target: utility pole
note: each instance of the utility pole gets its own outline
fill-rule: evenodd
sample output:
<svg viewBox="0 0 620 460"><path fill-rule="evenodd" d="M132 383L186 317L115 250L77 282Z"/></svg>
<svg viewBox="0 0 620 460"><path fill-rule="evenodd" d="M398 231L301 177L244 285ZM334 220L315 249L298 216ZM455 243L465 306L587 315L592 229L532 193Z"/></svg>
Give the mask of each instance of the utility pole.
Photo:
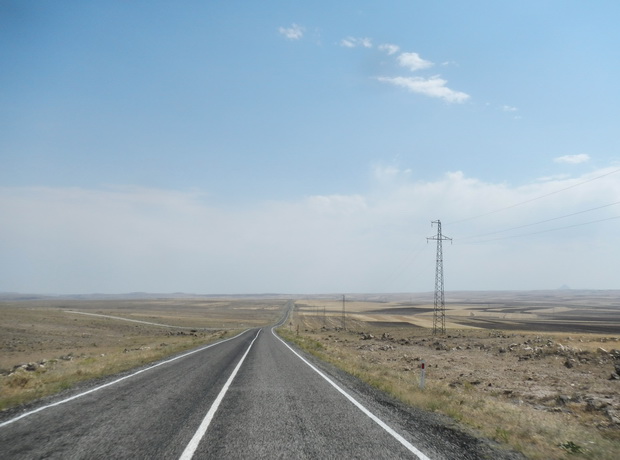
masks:
<svg viewBox="0 0 620 460"><path fill-rule="evenodd" d="M431 225L437 224L437 235L432 237L428 237L427 240L437 240L437 246L436 265L435 282L434 305L433 324L433 335L441 334L445 334L445 308L444 289L443 266L442 241L447 240L453 241L452 239L442 235L441 220L431 221Z"/></svg>
<svg viewBox="0 0 620 460"><path fill-rule="evenodd" d="M345 310L345 295L343 295L342 298L342 325L343 331L345 328L345 317L346 319Z"/></svg>

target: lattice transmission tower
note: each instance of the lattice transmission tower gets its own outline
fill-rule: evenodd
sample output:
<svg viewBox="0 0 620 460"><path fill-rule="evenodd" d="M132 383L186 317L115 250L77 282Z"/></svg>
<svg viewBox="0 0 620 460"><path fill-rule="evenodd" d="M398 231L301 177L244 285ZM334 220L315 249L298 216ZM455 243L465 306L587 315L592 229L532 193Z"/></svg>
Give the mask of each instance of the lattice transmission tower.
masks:
<svg viewBox="0 0 620 460"><path fill-rule="evenodd" d="M436 266L435 281L434 305L433 324L433 335L441 334L445 334L445 307L444 288L443 265L442 243L445 239L452 241L452 239L443 235L442 234L441 220L431 221L431 225L437 224L437 235L432 237L428 237L427 240L437 240Z"/></svg>

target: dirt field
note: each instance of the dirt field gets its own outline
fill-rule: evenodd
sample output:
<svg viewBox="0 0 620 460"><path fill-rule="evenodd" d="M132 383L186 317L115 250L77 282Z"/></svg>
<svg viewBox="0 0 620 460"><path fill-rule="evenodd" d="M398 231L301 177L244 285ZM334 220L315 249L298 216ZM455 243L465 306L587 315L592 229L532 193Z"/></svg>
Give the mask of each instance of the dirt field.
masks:
<svg viewBox="0 0 620 460"><path fill-rule="evenodd" d="M275 323L283 313L286 302L280 300L182 298L115 299L99 300L77 299L14 299L0 300L0 409L5 409L67 388L83 380L100 377L132 368L199 345L213 341L247 328Z"/></svg>
<svg viewBox="0 0 620 460"><path fill-rule="evenodd" d="M290 334L310 339L311 347L325 358L348 366L347 370L391 393L421 398L411 403L442 412L496 440L507 443L534 458L616 458L620 442L620 291L545 291L537 292L446 292L446 334L433 337L433 293L422 294L346 296L345 303L338 295L296 300L295 314L286 328ZM287 300L202 298L92 299L0 299L0 408L8 408L66 388L79 381L118 372L217 339L242 328L272 324L283 314ZM426 368L426 390L417 392L422 360Z"/></svg>
<svg viewBox="0 0 620 460"><path fill-rule="evenodd" d="M445 388L456 398L463 394L478 395L480 401L493 401L521 411L520 417L536 418L537 414L556 419L561 428L565 416L589 429L593 427L616 449L620 449L620 312L620 292L556 292L503 293L451 293L446 298L446 335L432 336L433 312L432 295L371 298L354 298L344 303L346 330L342 330L342 300L299 300L297 306L300 333L318 342L322 353L331 354L338 360L355 361L358 368L377 367L397 382L420 382L420 364L424 359L427 387ZM585 452L589 440L568 445ZM511 428L505 427L497 439L507 438Z"/></svg>
<svg viewBox="0 0 620 460"><path fill-rule="evenodd" d="M470 328L556 332L615 334L620 334L620 291L557 290L557 291L477 291L452 292L446 293L446 328L451 329L461 329ZM433 309L433 293L421 294L349 295L345 297L345 308L348 313L355 314L352 318L378 325L388 322L393 322L411 326L432 327ZM314 309L314 313L322 314L324 306L330 315L336 318L342 315L342 297L316 298L307 303ZM305 304L302 299L298 304Z"/></svg>

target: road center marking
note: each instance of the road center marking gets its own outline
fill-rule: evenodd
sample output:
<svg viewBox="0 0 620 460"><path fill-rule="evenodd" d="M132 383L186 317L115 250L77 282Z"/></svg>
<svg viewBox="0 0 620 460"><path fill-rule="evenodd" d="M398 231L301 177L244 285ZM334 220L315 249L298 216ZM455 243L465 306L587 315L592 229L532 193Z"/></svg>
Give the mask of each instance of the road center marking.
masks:
<svg viewBox="0 0 620 460"><path fill-rule="evenodd" d="M221 402L249 352L259 335L261 330L259 330L235 368L223 387L192 438L182 454L179 460L191 460L201 440L204 436Z"/></svg>
<svg viewBox="0 0 620 460"><path fill-rule="evenodd" d="M270 330L274 336L279 340L292 352L344 396L353 404L372 420L398 441L406 448L421 460L430 460L429 458L384 422L376 416L354 398L321 371L299 354L274 332L274 327Z"/></svg>

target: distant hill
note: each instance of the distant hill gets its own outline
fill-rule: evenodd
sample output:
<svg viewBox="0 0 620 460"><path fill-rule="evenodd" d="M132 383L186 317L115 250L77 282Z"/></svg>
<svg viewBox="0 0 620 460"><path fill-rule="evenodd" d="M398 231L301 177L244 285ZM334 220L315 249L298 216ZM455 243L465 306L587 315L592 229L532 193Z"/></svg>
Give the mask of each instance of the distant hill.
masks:
<svg viewBox="0 0 620 460"><path fill-rule="evenodd" d="M17 301L62 299L85 300L114 300L165 299L200 298L220 298L224 299L231 298L238 299L242 298L253 299L276 299L280 298L287 299L299 297L294 295L286 294L269 293L263 294L200 294L176 292L174 293L158 293L136 292L116 294L103 294L99 293L85 294L37 294L6 292L0 292L0 301Z"/></svg>
<svg viewBox="0 0 620 460"><path fill-rule="evenodd" d="M433 292L400 293L340 293L306 294L269 293L251 294L201 294L177 292L173 293L158 293L136 292L116 294L103 294L99 293L85 294L41 294L6 292L0 292L0 301L22 301L63 299L84 300L138 300L199 298L212 299L319 299L340 301L344 294L347 302L394 302L398 301L420 303L433 303ZM611 299L620 302L620 290L597 290L560 288L551 290L479 291L445 291L446 303L470 302L507 301L532 301L570 299L577 299L587 297Z"/></svg>

